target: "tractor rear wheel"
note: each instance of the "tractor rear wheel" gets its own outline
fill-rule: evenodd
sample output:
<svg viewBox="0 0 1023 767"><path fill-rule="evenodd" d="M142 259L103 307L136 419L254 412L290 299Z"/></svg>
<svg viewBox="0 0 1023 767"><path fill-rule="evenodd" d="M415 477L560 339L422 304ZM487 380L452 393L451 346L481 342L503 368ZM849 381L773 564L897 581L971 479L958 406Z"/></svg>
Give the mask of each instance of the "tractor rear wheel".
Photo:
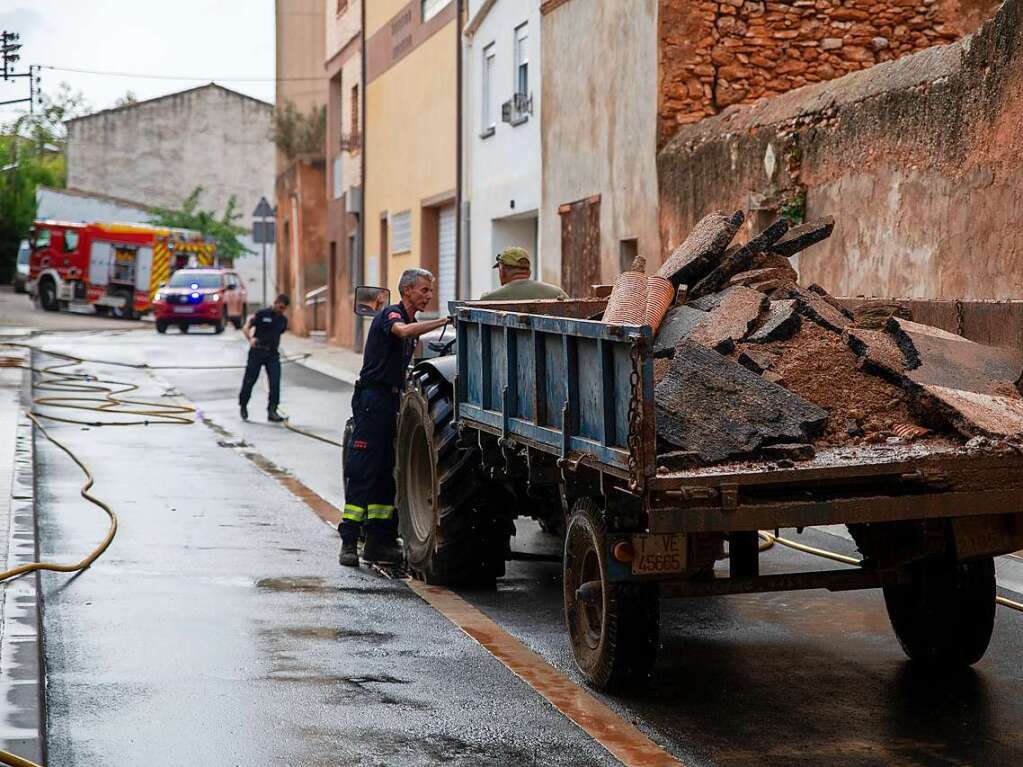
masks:
<svg viewBox="0 0 1023 767"><path fill-rule="evenodd" d="M913 661L934 666L969 666L980 660L986 651L992 634L996 605L996 581L993 557L963 562L944 559L928 559L906 566L907 582L885 585L883 590L886 606L892 626L906 655Z"/></svg>
<svg viewBox="0 0 1023 767"><path fill-rule="evenodd" d="M445 379L428 366L413 371L408 389L402 399L397 429L396 468L397 502L400 532L408 565L416 575L431 584L489 587L503 574L510 536L515 531L510 518L501 512L502 504L494 498L487 479L482 475L479 451L458 448L451 388Z"/></svg>
<svg viewBox="0 0 1023 767"><path fill-rule="evenodd" d="M564 545L563 578L565 617L576 663L590 685L600 691L615 692L645 683L655 662L659 643L660 616L659 607L659 587L657 583L611 582L608 577L606 527L601 509L593 499L583 498L576 502L568 521Z"/></svg>

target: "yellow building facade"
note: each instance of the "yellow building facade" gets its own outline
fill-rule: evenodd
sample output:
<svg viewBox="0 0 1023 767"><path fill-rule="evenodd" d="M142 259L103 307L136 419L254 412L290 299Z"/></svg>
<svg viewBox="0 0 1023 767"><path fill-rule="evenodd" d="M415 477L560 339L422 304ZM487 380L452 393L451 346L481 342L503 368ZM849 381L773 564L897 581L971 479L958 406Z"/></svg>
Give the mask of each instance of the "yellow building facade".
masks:
<svg viewBox="0 0 1023 767"><path fill-rule="evenodd" d="M429 269L438 277L436 306L456 298L458 222L457 210L458 94L458 0L374 0L365 4L365 66L366 70L364 152L365 171L364 188L365 283L388 285L397 301L397 282L403 270L417 265Z"/></svg>

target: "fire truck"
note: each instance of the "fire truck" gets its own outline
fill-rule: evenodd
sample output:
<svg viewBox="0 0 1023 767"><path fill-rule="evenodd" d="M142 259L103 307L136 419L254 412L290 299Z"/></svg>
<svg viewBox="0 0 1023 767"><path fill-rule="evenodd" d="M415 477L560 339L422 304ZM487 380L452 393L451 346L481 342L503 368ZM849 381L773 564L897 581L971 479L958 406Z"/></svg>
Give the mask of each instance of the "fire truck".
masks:
<svg viewBox="0 0 1023 767"><path fill-rule="evenodd" d="M44 310L55 311L68 308L73 304L93 306L97 313L131 318L151 309L155 292L179 268L216 266L215 245L205 241L200 233L189 230L150 226L142 224L76 223L41 220L34 222L30 235L31 249L28 290Z"/></svg>

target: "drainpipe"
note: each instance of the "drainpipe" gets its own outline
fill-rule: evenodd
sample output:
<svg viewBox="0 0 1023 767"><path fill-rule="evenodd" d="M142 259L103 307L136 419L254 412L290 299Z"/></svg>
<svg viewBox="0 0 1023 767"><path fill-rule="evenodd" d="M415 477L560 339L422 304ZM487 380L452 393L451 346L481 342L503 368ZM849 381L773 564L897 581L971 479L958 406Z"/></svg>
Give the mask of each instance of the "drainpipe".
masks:
<svg viewBox="0 0 1023 767"><path fill-rule="evenodd" d="M366 138L368 134L368 115L366 111L367 69L366 44L366 0L361 0L360 9L361 66L360 109L362 120L362 129L360 173L361 200L360 211L356 228L356 257L360 262L360 281L365 281L365 255L364 251L366 210L366 171L367 159ZM354 350L362 353L364 345L364 324L362 316L354 316Z"/></svg>
<svg viewBox="0 0 1023 767"><path fill-rule="evenodd" d="M468 270L463 253L468 254L468 241L463 228L463 128L463 57L462 34L463 0L456 0L455 42L456 46L456 194L456 272L456 298L463 297L463 276L468 276Z"/></svg>

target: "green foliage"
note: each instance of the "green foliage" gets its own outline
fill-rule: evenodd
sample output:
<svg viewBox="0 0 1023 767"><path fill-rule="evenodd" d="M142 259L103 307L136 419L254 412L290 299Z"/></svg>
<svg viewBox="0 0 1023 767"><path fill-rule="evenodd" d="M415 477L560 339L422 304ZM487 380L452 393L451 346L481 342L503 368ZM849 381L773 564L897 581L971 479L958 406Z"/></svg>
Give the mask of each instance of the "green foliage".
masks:
<svg viewBox="0 0 1023 767"><path fill-rule="evenodd" d="M231 265L235 259L253 251L247 248L239 241L238 236L249 232L245 227L240 226L235 223L243 217L243 213L238 210L237 201L234 195L231 196L222 215L218 218L214 211L199 210L198 202L203 190L202 186L197 186L182 203L180 209L156 208L151 210L153 223L164 226L189 229L201 232L206 239L216 242L220 262L225 265Z"/></svg>
<svg viewBox="0 0 1023 767"><path fill-rule="evenodd" d="M25 238L36 215L36 190L39 185L62 187L66 184L66 168L64 154L66 131L62 121L85 114L89 111L80 93L73 92L67 83L61 83L55 95L42 94L41 107L34 115L22 115L12 122L0 127L0 282L8 282L12 276L19 242Z"/></svg>
<svg viewBox="0 0 1023 767"><path fill-rule="evenodd" d="M117 98L114 103L114 108L131 105L138 103L138 99L136 95L132 90L128 90L123 96Z"/></svg>
<svg viewBox="0 0 1023 767"><path fill-rule="evenodd" d="M299 112L293 103L289 101L283 108L275 108L273 113L270 138L277 147L291 160L301 157L320 159L325 158L326 134L326 106L312 107L309 113L304 115Z"/></svg>
<svg viewBox="0 0 1023 767"><path fill-rule="evenodd" d="M805 219L806 209L806 193L805 189L799 189L790 196L781 206L779 210L780 217L787 221L789 225L794 227L803 223Z"/></svg>

